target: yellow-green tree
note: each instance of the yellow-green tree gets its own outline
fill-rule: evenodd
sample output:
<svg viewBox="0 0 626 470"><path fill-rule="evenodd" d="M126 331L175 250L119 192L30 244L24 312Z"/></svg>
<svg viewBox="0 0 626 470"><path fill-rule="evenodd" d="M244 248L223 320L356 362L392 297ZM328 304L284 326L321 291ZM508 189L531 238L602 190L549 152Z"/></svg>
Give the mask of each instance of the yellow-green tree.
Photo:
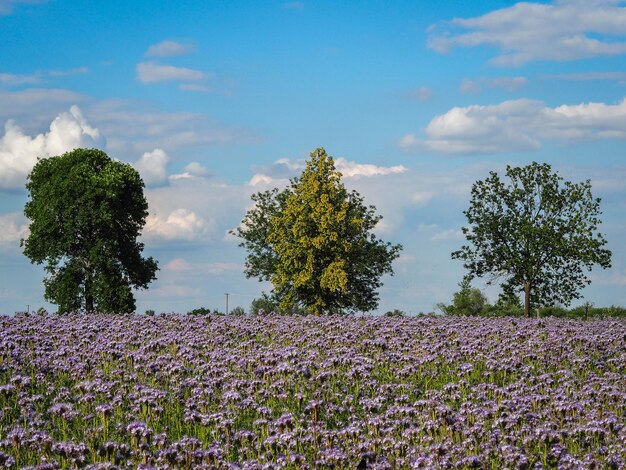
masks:
<svg viewBox="0 0 626 470"><path fill-rule="evenodd" d="M255 206L247 213L240 226L234 233L243 239L241 245L248 250L245 271L247 276L271 281L274 287L273 295L280 303L280 309L287 312L303 308L313 314L347 313L374 310L378 305L378 288L382 285L381 276L386 273L393 274L392 263L399 254L401 246L383 242L370 232L382 218L375 214L375 207L364 205L362 197L356 191L348 192L341 181L341 173L335 169L333 158L320 148L312 152L302 175L292 180L290 186L282 191L276 189L253 195Z"/></svg>

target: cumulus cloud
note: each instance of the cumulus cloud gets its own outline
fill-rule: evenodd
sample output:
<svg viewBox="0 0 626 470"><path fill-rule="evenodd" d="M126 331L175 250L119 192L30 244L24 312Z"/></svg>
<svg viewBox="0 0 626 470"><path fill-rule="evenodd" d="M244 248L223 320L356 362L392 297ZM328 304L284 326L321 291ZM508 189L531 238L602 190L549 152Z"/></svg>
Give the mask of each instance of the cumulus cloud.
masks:
<svg viewBox="0 0 626 470"><path fill-rule="evenodd" d="M184 67L177 67L153 61L139 63L136 67L137 79L141 82L147 84L175 81L199 81L204 80L208 77L204 72Z"/></svg>
<svg viewBox="0 0 626 470"><path fill-rule="evenodd" d="M429 47L438 52L445 53L456 47L473 47L485 45L498 48L501 53L490 61L496 66L519 66L532 61L541 60L567 61L602 56L613 56L626 54L626 42L617 39L626 37L626 8L621 0L577 1L562 0L549 4L526 2L521 2L507 8L496 10L475 18L455 18L450 21L430 27Z"/></svg>
<svg viewBox="0 0 626 470"><path fill-rule="evenodd" d="M162 184L167 181L167 166L171 160L167 153L161 149L157 148L150 152L145 152L135 164L134 166L139 172L142 178L147 186L154 186Z"/></svg>
<svg viewBox="0 0 626 470"><path fill-rule="evenodd" d="M192 162L183 168L183 173L172 175L170 177L171 180L177 180L195 178L205 178L211 176L211 172L206 168L197 162Z"/></svg>
<svg viewBox="0 0 626 470"><path fill-rule="evenodd" d="M193 52L195 48L191 45L169 40L165 40L149 47L145 54L148 57L166 57L187 55Z"/></svg>
<svg viewBox="0 0 626 470"><path fill-rule="evenodd" d="M5 249L11 247L17 247L20 240L27 237L29 233L28 228L28 220L20 213L9 213L7 214L0 214L0 227L3 227L0 231L0 249Z"/></svg>
<svg viewBox="0 0 626 470"><path fill-rule="evenodd" d="M184 208L179 208L166 215L149 215L146 220L146 224L144 228L144 236L149 239L159 239L169 241L176 240L193 241L203 237L207 233L208 223L204 219L195 212Z"/></svg>
<svg viewBox="0 0 626 470"><path fill-rule="evenodd" d="M32 137L24 133L22 129L12 120L6 122L4 136L0 138L0 188L11 189L22 187L25 183L26 177L36 163L37 159L60 154L81 147L98 147L101 143L100 132L95 128L90 126L78 106L72 106L69 112L59 114L52 122L47 133L42 133Z"/></svg>
<svg viewBox="0 0 626 470"><path fill-rule="evenodd" d="M615 105L600 103L583 103L576 105L564 105L553 108L548 107L540 101L521 99L488 106L476 105L465 107L454 107L446 113L433 118L425 130L426 138L422 139L413 134L405 135L399 143L401 147L410 150L454 154L483 154L513 151L529 151L541 148L543 141L550 140L565 144L609 138L626 139L626 99Z"/></svg>

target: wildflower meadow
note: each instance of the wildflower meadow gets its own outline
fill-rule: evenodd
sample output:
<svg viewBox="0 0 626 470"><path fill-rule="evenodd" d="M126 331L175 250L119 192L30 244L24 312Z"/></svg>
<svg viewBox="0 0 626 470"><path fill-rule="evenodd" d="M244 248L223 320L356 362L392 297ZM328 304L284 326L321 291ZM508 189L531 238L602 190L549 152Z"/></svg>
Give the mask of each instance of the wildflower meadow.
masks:
<svg viewBox="0 0 626 470"><path fill-rule="evenodd" d="M626 468L626 322L619 320L578 321L550 318L539 319L434 317L394 318L377 317L195 316L164 315L156 316L73 315L0 317L0 468L183 468L252 469L263 468L517 468Z"/></svg>

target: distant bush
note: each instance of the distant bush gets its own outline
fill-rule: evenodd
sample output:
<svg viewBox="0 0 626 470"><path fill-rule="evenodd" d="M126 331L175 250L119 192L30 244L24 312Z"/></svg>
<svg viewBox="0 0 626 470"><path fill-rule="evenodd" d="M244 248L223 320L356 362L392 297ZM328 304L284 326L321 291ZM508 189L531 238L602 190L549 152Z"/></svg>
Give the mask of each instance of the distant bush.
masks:
<svg viewBox="0 0 626 470"><path fill-rule="evenodd" d="M402 317L406 316L406 313L404 311L397 309L395 309L391 311L387 311L384 315L384 316L389 317Z"/></svg>
<svg viewBox="0 0 626 470"><path fill-rule="evenodd" d="M153 316L155 315L155 311L153 309L149 309L145 311L145 315L149 316Z"/></svg>
<svg viewBox="0 0 626 470"><path fill-rule="evenodd" d="M40 316L46 316L48 315L48 311L43 307L39 307L41 308L37 309L36 314Z"/></svg>
<svg viewBox="0 0 626 470"><path fill-rule="evenodd" d="M437 304L437 308L446 315L455 315L493 317L521 317L525 314L519 296L502 294L494 305L489 304L485 296L479 289L470 287L469 282L465 280L458 285L462 288L453 295L453 304L449 305L442 303ZM531 311L531 317L548 317L582 319L615 318L626 318L626 308L613 305L609 307L595 307L588 302L582 305L569 309L561 305L546 305Z"/></svg>
<svg viewBox="0 0 626 470"><path fill-rule="evenodd" d="M199 307L187 312L187 315L207 315L211 314L211 312L209 308L203 307Z"/></svg>
<svg viewBox="0 0 626 470"><path fill-rule="evenodd" d="M246 313L244 309L242 307L238 306L234 308L228 313L231 315L238 316L242 316L246 315Z"/></svg>
<svg viewBox="0 0 626 470"><path fill-rule="evenodd" d="M603 307L599 308L588 305L582 305L570 310L570 316L578 318L598 318L611 317L626 318L626 308L618 306Z"/></svg>

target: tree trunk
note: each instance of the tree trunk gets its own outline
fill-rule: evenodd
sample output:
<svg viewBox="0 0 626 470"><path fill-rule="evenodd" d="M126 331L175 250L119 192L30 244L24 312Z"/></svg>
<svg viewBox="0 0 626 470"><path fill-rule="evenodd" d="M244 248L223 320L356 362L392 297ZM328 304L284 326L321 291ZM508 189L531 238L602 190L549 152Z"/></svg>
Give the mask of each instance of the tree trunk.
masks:
<svg viewBox="0 0 626 470"><path fill-rule="evenodd" d="M94 298L92 288L92 278L91 273L88 272L85 279L85 308L87 313L90 313L94 311Z"/></svg>
<svg viewBox="0 0 626 470"><path fill-rule="evenodd" d="M525 281L524 286L525 294L524 309L524 313L527 318L531 317L530 316L530 299L531 285L530 281Z"/></svg>

